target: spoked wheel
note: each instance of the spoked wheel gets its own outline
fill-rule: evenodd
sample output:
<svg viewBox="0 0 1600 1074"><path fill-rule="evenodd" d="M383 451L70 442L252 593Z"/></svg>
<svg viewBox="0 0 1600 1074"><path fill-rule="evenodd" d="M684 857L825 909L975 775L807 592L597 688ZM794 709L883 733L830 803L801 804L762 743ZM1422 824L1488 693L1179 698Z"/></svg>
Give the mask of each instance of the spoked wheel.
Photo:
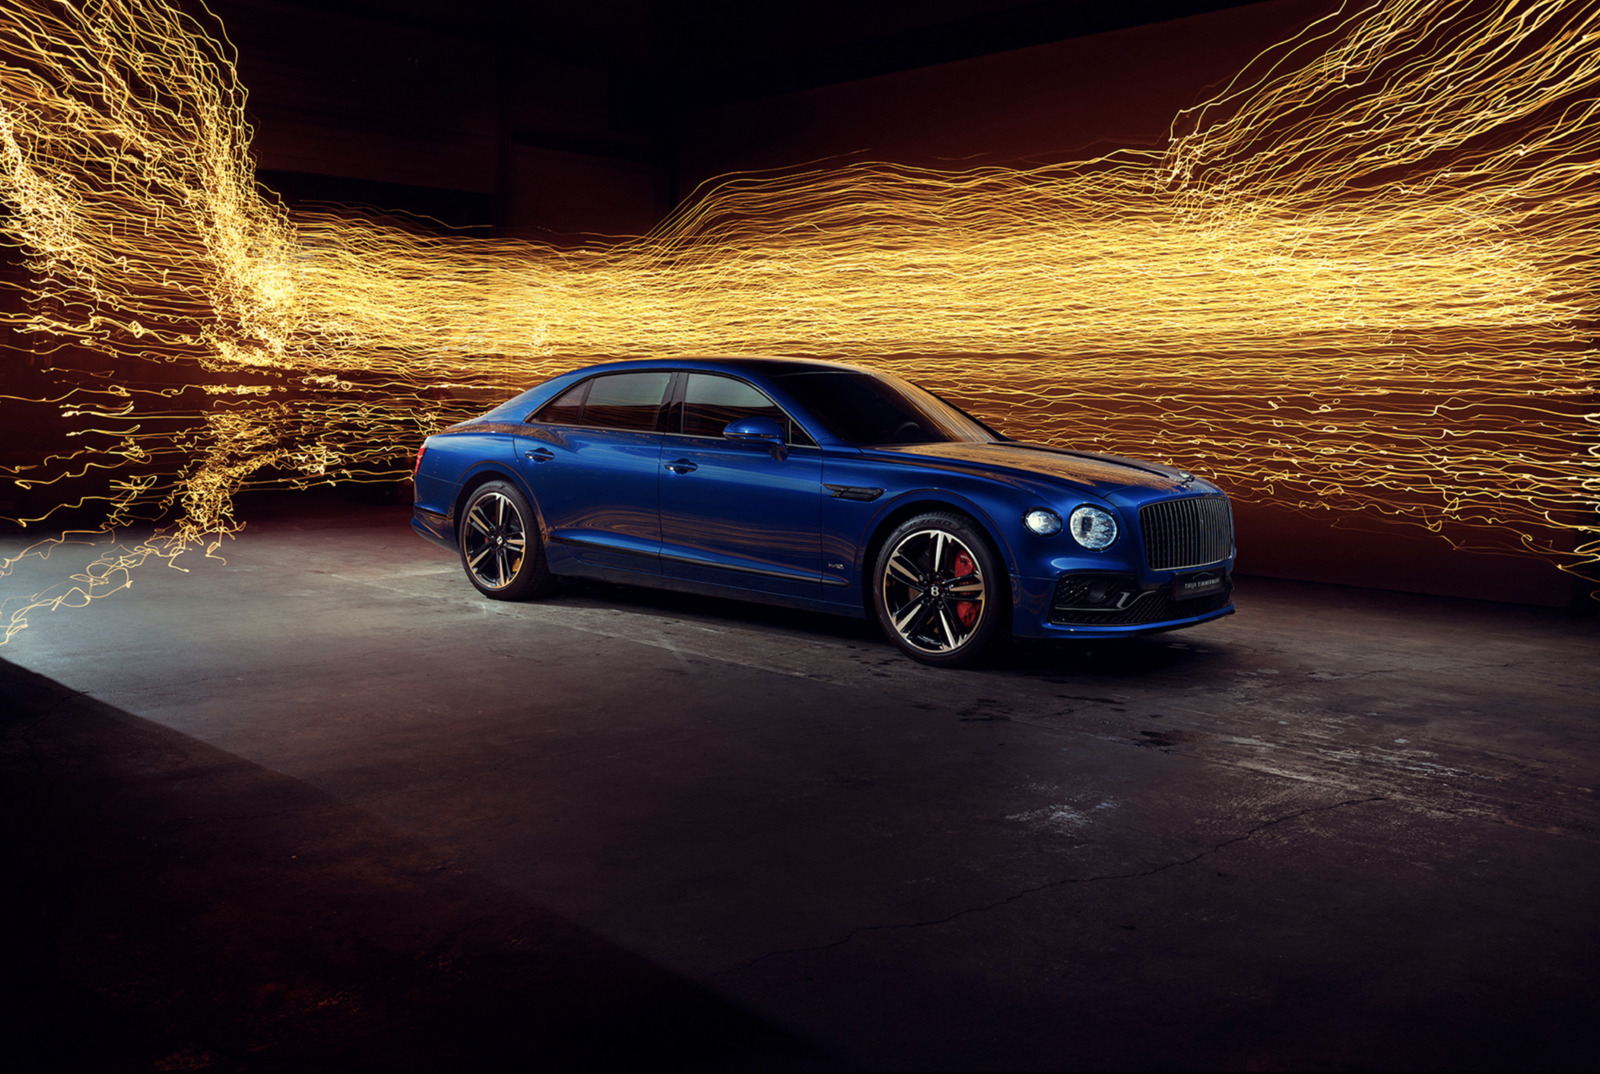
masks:
<svg viewBox="0 0 1600 1074"><path fill-rule="evenodd" d="M881 548L874 575L875 607L880 624L892 642L917 661L944 666L958 666L972 662L999 630L1006 609L998 563L987 541L969 520L954 514L930 514L911 519L896 529Z"/></svg>
<svg viewBox="0 0 1600 1074"><path fill-rule="evenodd" d="M461 559L469 579L478 590L491 598L509 600L542 595L553 589L554 579L548 571L533 511L520 491L506 482L493 481L475 490L462 513L459 527Z"/></svg>

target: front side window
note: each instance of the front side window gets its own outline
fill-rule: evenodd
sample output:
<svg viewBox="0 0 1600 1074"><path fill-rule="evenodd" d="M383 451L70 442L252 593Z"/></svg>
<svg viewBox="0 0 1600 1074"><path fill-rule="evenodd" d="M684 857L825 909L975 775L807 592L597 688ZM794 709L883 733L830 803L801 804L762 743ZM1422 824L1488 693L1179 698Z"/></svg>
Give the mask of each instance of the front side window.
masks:
<svg viewBox="0 0 1600 1074"><path fill-rule="evenodd" d="M785 430L786 440L794 441L789 416L761 391L746 383L729 377L692 372L687 379L684 398L682 432L687 436L721 437L726 426L731 422L744 418L758 416L770 418Z"/></svg>

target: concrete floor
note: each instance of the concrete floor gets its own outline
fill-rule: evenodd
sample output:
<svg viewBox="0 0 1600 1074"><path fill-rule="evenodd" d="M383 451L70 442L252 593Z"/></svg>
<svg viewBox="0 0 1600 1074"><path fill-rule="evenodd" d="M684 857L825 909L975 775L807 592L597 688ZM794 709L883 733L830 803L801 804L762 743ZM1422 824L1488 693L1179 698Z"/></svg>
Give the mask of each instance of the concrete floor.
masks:
<svg viewBox="0 0 1600 1074"><path fill-rule="evenodd" d="M8 1007L11 1066L170 1069L607 1067L700 1068L1593 1068L1600 1060L1600 805L1596 805L1600 632L1594 620L1529 609L1244 578L1237 616L1187 632L1104 646L1013 646L987 670L940 672L907 663L862 623L611 587L575 586L539 604L480 600L449 555L410 535L403 508L351 506L296 522L264 520L187 573L145 566L131 588L84 609L42 613L0 653L7 890L25 1001ZM8 597L44 589L91 556L26 562L0 584Z"/></svg>

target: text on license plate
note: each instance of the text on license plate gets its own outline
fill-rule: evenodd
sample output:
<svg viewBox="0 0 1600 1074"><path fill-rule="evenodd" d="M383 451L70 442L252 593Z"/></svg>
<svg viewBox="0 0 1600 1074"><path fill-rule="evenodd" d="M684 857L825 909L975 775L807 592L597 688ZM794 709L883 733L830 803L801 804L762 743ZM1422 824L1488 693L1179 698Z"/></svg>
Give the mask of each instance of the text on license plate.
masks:
<svg viewBox="0 0 1600 1074"><path fill-rule="evenodd" d="M1173 599L1182 600L1211 595L1224 591L1226 583L1224 571L1216 570L1177 576L1173 582Z"/></svg>

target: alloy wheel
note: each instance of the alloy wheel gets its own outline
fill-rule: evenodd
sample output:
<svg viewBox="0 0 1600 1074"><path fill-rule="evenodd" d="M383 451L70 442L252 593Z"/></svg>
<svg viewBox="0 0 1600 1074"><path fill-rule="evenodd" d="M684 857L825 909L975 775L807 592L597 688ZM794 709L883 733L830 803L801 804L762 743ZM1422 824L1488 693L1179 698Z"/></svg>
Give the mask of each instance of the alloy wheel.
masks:
<svg viewBox="0 0 1600 1074"><path fill-rule="evenodd" d="M961 538L942 528L919 529L903 537L884 560L880 582L883 605L890 626L908 648L927 654L949 654L960 650L982 630L988 592L979 557Z"/></svg>
<svg viewBox="0 0 1600 1074"><path fill-rule="evenodd" d="M502 589L511 584L516 577L526 550L526 526L518 507L506 496L498 492L489 492L477 498L467 513L464 541L464 560L467 568L483 589Z"/></svg>

